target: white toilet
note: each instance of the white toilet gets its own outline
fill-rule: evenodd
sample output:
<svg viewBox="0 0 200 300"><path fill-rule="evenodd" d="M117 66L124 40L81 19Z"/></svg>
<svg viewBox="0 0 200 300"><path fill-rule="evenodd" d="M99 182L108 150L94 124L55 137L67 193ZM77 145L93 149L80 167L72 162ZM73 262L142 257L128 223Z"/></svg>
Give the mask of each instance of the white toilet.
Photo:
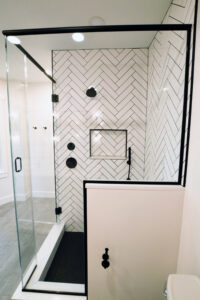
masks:
<svg viewBox="0 0 200 300"><path fill-rule="evenodd" d="M192 275L172 274L173 275L169 275L167 283L167 300L200 300L200 278L196 276Z"/></svg>

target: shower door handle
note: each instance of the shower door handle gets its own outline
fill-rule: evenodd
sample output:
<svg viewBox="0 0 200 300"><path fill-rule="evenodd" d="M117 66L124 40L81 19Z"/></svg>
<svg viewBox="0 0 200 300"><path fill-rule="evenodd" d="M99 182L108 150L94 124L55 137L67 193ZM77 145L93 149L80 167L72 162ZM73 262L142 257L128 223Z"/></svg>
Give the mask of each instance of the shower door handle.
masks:
<svg viewBox="0 0 200 300"><path fill-rule="evenodd" d="M22 170L22 161L21 157L16 157L15 160L15 171L17 172L21 172ZM19 162L19 169L18 166L18 160Z"/></svg>

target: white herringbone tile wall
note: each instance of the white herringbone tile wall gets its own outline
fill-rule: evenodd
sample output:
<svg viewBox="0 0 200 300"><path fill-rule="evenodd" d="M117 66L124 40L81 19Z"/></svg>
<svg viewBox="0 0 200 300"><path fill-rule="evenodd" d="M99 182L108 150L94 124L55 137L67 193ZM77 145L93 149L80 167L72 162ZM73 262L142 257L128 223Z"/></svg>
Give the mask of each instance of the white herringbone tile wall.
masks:
<svg viewBox="0 0 200 300"><path fill-rule="evenodd" d="M83 231L83 179L89 179L122 180L126 180L128 171L127 160L105 160L93 159L89 157L89 130L101 128L108 129L128 129L128 147L132 146L132 157L131 180L144 180L145 146L146 119L147 97L147 73L148 49L104 49L97 50L53 51L53 75L56 81L54 88L54 92L59 95L59 102L54 105L54 125L56 140L55 146L56 184L57 201L64 211L60 216L60 220L64 220L67 225L67 230L72 231ZM86 89L93 84L97 89L97 96L93 98L86 97ZM77 159L77 167L73 169L66 168L66 158L73 157ZM109 152L108 148L114 147L115 142L111 139L103 145L105 152ZM66 148L69 142L75 143L76 147L72 152ZM118 144L121 145L125 138L119 136Z"/></svg>
<svg viewBox="0 0 200 300"><path fill-rule="evenodd" d="M180 146L182 118L185 68L186 35L182 32L158 32L155 37L149 49L148 85L147 118L145 160L145 180L166 181L177 181L178 177ZM188 23L193 24L194 20L194 12L195 0L173 0L171 5L163 22L164 24L181 23Z"/></svg>
<svg viewBox="0 0 200 300"><path fill-rule="evenodd" d="M116 49L94 50L53 51L53 73L57 83L54 87L54 92L59 94L60 102L54 105L55 152L57 201L64 211L59 218L66 222L68 231L83 231L83 190L83 179L126 180L128 170L126 160L101 160L89 158L89 129L106 128L128 130L128 146L132 147L132 157L131 180L177 181L180 145L180 131L182 118L183 92L185 57L185 35L180 32L158 32L153 40L149 49ZM164 23L193 23L195 0L173 0L163 22ZM85 93L87 88L92 85L97 86L97 96L93 99L87 97ZM116 145L116 141L111 140L101 147L105 153L111 153ZM76 158L78 163L76 168L71 170L66 167L66 159L71 156ZM76 148L72 152L67 149L68 142L75 142ZM119 135L119 145L123 142Z"/></svg>

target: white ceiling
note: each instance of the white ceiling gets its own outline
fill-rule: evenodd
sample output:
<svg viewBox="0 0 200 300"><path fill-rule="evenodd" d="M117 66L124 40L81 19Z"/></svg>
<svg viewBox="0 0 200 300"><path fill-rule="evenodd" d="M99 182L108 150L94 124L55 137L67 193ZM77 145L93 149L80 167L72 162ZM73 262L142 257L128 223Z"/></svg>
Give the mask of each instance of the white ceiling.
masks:
<svg viewBox="0 0 200 300"><path fill-rule="evenodd" d="M7 29L37 28L42 27L88 26L90 18L94 16L99 16L104 19L106 25L115 24L160 24L162 21L170 5L171 0L103 0L99 1L93 0L53 0L0 0L0 27L1 31ZM79 48L83 49L100 48L139 48L148 47L155 33L151 32L147 33L143 32L134 33L86 33L84 42L80 43L73 42L71 38L71 34L66 35L30 36L21 36L22 46L45 68L51 69L51 49L75 49ZM10 78L22 80L23 68L23 56L15 46L9 44L9 54ZM45 76L39 71L29 64L28 69L29 81L46 81ZM0 41L0 78L5 78L4 41L2 35Z"/></svg>

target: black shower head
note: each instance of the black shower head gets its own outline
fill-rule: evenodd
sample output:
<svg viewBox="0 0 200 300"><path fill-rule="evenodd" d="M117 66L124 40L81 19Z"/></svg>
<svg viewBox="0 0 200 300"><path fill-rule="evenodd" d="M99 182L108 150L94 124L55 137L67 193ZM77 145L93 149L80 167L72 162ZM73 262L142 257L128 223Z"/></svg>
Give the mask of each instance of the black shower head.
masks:
<svg viewBox="0 0 200 300"><path fill-rule="evenodd" d="M97 94L97 93L94 87L89 87L86 92L86 94L87 96L92 98L96 96Z"/></svg>

